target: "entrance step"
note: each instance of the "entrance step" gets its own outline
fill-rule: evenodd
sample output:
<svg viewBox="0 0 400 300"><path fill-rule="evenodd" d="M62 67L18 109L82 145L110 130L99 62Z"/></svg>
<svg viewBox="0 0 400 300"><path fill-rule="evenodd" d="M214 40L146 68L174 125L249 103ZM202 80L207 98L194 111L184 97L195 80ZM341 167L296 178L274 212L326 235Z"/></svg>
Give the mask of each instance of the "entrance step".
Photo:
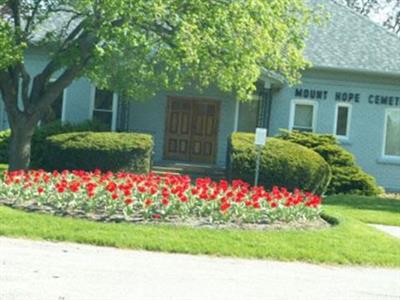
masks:
<svg viewBox="0 0 400 300"><path fill-rule="evenodd" d="M209 177L215 180L220 180L226 178L226 173L224 168L221 168L214 165L192 164L173 162L161 162L153 166L152 171L153 172L160 175L172 174L173 175L187 175L194 179L202 177Z"/></svg>

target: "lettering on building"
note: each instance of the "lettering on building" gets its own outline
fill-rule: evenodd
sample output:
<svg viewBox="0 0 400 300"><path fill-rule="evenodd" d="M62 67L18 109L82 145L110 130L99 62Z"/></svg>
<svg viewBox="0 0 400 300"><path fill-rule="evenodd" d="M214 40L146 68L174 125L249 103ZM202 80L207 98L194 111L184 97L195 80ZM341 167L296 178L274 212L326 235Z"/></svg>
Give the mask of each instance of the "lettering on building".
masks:
<svg viewBox="0 0 400 300"><path fill-rule="evenodd" d="M364 103L369 102L367 103L375 105L396 106L400 106L400 96L379 95L375 94L370 94L367 98L365 94L363 97L360 93L351 92L333 91L332 97L338 102L358 103L362 102ZM330 95L329 91L320 89L315 89L295 88L295 97L298 98L316 100L327 100Z"/></svg>
<svg viewBox="0 0 400 300"><path fill-rule="evenodd" d="M328 91L323 90L307 89L297 88L295 91L295 96L299 98L310 99L322 100L326 100L328 96Z"/></svg>
<svg viewBox="0 0 400 300"><path fill-rule="evenodd" d="M380 105L399 106L400 104L400 96L387 96L370 94L368 98L368 103L373 104Z"/></svg>

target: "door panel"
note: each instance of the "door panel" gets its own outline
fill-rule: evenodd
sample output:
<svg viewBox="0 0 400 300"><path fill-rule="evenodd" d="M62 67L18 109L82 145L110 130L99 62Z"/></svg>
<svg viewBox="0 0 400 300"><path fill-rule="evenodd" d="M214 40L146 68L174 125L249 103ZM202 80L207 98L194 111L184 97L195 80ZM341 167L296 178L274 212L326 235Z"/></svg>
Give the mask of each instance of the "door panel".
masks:
<svg viewBox="0 0 400 300"><path fill-rule="evenodd" d="M218 123L219 113L219 103L210 101L193 101L193 120L192 124L193 132L191 136L191 160L198 162L210 163L214 163L215 161L217 150Z"/></svg>
<svg viewBox="0 0 400 300"><path fill-rule="evenodd" d="M185 102L184 100L175 98L171 98L168 100L167 113L166 132L166 136L165 157L169 159L187 161L189 160L189 153L190 131L190 123L191 105Z"/></svg>
<svg viewBox="0 0 400 300"><path fill-rule="evenodd" d="M190 162L215 163L217 148L217 143L219 120L219 102L206 100L171 97L168 100L167 114L166 118L165 147L164 153L166 159L178 160Z"/></svg>

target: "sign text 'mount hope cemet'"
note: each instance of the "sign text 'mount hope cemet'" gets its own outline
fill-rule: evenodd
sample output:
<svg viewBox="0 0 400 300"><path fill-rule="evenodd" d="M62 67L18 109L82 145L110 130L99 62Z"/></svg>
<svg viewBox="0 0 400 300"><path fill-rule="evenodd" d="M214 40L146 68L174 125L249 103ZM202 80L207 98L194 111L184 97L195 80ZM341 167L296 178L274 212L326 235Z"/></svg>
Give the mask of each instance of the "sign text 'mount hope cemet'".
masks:
<svg viewBox="0 0 400 300"><path fill-rule="evenodd" d="M295 97L298 98L316 100L327 100L330 94L328 90L309 89L297 88L295 90ZM366 100L369 104L384 105L396 106L400 106L400 96L389 96L385 95L369 94ZM339 91L340 92L334 92L334 97L335 101L359 103L363 100L360 93L347 92L343 92Z"/></svg>

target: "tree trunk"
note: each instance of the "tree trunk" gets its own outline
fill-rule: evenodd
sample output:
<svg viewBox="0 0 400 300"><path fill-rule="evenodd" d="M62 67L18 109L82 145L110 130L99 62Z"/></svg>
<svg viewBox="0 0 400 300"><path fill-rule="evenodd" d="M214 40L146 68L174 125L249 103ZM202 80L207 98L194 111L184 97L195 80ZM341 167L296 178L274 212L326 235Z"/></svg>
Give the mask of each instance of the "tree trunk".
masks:
<svg viewBox="0 0 400 300"><path fill-rule="evenodd" d="M11 126L11 136L9 148L9 171L27 169L30 163L31 149L31 145L32 137L36 126L33 125L24 118L20 118L22 119L16 120L15 124Z"/></svg>

